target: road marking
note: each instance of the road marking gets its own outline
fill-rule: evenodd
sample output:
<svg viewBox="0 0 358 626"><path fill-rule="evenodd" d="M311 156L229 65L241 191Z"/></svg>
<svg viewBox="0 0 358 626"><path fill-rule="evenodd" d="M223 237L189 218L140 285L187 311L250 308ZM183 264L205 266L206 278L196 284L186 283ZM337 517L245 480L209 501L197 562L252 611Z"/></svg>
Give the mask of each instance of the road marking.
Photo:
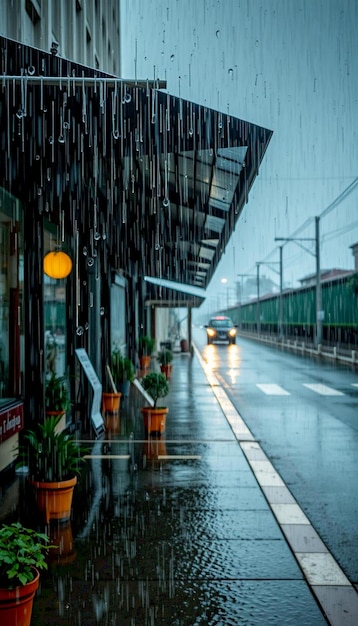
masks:
<svg viewBox="0 0 358 626"><path fill-rule="evenodd" d="M345 394L323 384L303 384L305 387L313 391L318 394L326 396L342 396Z"/></svg>
<svg viewBox="0 0 358 626"><path fill-rule="evenodd" d="M256 384L256 385L261 391L267 395L285 396L290 395L290 393L277 384Z"/></svg>
<svg viewBox="0 0 358 626"><path fill-rule="evenodd" d="M194 346L194 351L207 377L213 391L232 429L257 481L260 486L275 517L279 526L284 534L310 587L315 594L324 613L332 626L351 626L357 624L356 617L358 613L358 596L357 592L333 557L326 549L310 522L257 441L248 429L251 440L246 440L240 437L242 430L233 428L233 423L238 420L245 429L245 423L235 407L230 401L225 401L225 390L219 386L219 381L206 365L198 349ZM322 388L331 395L345 395L324 385L304 385L316 391L319 387L322 394ZM302 537L302 533L305 539L303 552L301 542L297 541L298 536ZM317 542L324 548L317 552Z"/></svg>

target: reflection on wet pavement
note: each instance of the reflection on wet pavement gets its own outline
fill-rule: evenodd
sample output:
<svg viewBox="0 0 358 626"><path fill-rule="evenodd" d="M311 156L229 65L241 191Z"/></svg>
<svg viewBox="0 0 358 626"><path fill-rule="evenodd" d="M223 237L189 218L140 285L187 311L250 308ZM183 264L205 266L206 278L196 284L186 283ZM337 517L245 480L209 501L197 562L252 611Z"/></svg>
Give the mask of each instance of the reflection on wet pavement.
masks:
<svg viewBox="0 0 358 626"><path fill-rule="evenodd" d="M202 371L195 359L177 359L175 364L168 404L170 408L165 436L160 439L144 439L140 414L140 397L129 398L123 405L120 418L107 423L107 431L103 437L92 442L87 461L89 469L76 486L71 523L48 526L51 539L61 547L51 558L49 570L41 575L41 586L34 604L32 626L93 626L97 625L130 626L256 625L301 624L318 626L326 623L274 518L248 464L209 387ZM40 524L30 502L24 496L21 506L12 513L35 525ZM25 484L20 489L26 497Z"/></svg>

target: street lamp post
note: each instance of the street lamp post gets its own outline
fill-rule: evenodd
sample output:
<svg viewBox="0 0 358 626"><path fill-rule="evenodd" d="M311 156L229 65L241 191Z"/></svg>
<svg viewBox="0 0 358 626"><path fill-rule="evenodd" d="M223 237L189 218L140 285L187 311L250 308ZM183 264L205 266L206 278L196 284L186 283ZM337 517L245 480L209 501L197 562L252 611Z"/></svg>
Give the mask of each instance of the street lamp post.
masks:
<svg viewBox="0 0 358 626"><path fill-rule="evenodd" d="M246 277L255 277L255 274L250 274L244 273L242 274L237 274L237 276L241 278L240 291L239 308L240 314L240 318L239 322L240 328L242 323L241 316L242 296L243 292L243 278Z"/></svg>
<svg viewBox="0 0 358 626"><path fill-rule="evenodd" d="M257 269L257 305L256 314L257 320L257 330L259 336L261 332L261 322L260 301L260 266L263 265L267 265L269 266L278 264L278 262L267 262L261 261L263 262L258 262L256 263ZM274 271L278 273L276 269Z"/></svg>
<svg viewBox="0 0 358 626"><path fill-rule="evenodd" d="M323 314L322 307L321 275L320 264L320 238L319 234L320 216L315 216L315 238L303 238L289 237L285 238L281 237L275 237L275 241L286 241L284 242L292 241L299 244L306 252L315 256L316 261L316 332L315 343L317 348L321 345L322 341ZM311 241L315 242L315 252L313 252L299 243L303 241ZM282 245L281 248L280 259L282 263ZM281 273L282 275L282 268Z"/></svg>

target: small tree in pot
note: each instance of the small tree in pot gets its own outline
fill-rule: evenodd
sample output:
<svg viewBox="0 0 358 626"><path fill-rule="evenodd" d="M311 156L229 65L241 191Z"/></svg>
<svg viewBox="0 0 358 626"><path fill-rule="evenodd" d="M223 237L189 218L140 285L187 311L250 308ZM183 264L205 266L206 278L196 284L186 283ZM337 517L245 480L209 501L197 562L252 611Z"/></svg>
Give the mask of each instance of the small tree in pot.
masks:
<svg viewBox="0 0 358 626"><path fill-rule="evenodd" d="M157 404L158 400L167 396L169 392L169 386L166 378L162 373L152 372L144 376L141 382L144 389L150 395L153 400L153 407L149 406L142 408L145 430L149 434L154 432L161 434L165 431L166 423L166 418L168 411L168 407L158 407Z"/></svg>
<svg viewBox="0 0 358 626"><path fill-rule="evenodd" d="M172 373L172 369L173 353L170 349L166 348L163 348L158 354L158 360L160 363L160 367L161 371L165 376L168 380L170 380Z"/></svg>

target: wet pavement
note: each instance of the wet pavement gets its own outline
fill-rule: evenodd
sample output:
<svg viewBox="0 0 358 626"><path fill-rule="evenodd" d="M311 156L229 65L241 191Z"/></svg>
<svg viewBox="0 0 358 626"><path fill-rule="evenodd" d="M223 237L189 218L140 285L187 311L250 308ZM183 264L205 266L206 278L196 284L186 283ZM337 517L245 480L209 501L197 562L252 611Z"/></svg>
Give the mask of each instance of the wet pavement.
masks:
<svg viewBox="0 0 358 626"><path fill-rule="evenodd" d="M285 491L280 483L260 481L260 471L266 462L251 434L239 420L220 386L211 386L197 356L175 355L169 396L162 401L169 409L165 435L160 438L145 438L140 408L144 403L137 390L132 388L130 397L123 401L119 418L113 417L107 422L107 432L99 439L85 442L90 446L88 470L76 488L71 522L60 525L52 523L45 529L61 548L52 554L49 570L41 575L41 585L34 604L32 626L72 626L119 625L128 626L259 625L318 626L328 623L351 626L357 622L349 613L327 620L315 597L318 588L328 594L326 585L309 585L297 560L300 539L306 546L308 533L302 532L302 519L293 518L289 524L278 524L280 509L276 503L276 517L267 499L273 493L285 503ZM10 511L7 520L19 519L28 525L44 529L29 498L25 478L19 478L4 494L0 504L3 519L5 507ZM294 531L297 552L287 538Z"/></svg>

